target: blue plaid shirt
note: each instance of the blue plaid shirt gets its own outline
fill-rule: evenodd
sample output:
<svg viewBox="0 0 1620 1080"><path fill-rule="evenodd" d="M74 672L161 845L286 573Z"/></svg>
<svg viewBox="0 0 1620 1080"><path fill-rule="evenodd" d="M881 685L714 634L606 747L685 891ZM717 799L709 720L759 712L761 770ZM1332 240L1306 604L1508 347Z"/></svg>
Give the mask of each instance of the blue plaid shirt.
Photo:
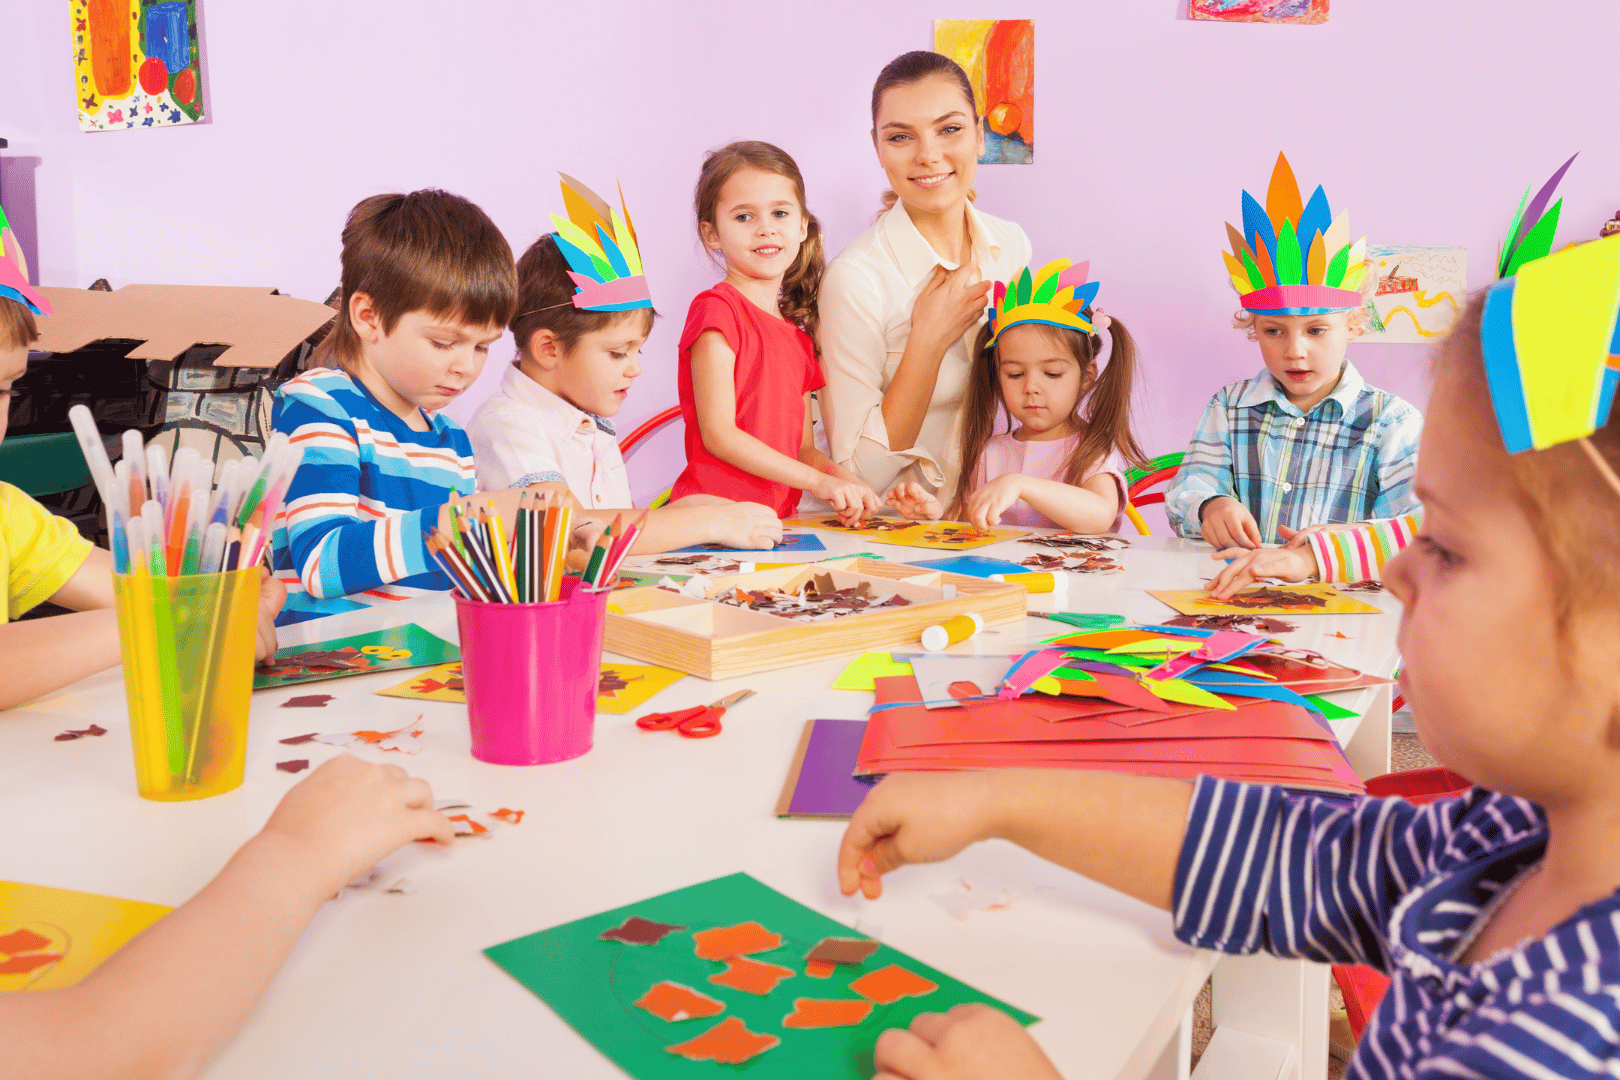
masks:
<svg viewBox="0 0 1620 1080"><path fill-rule="evenodd" d="M1403 516L1421 509L1411 487L1423 417L1405 400L1368 386L1353 364L1346 361L1337 387L1306 415L1291 403L1269 371L1222 388L1207 407L1181 467L1166 492L1165 510L1172 526L1180 537L1201 538L1200 509L1217 496L1233 496L1253 513L1265 543L1281 542L1280 525L1296 529L1315 524L1333 524Z"/></svg>

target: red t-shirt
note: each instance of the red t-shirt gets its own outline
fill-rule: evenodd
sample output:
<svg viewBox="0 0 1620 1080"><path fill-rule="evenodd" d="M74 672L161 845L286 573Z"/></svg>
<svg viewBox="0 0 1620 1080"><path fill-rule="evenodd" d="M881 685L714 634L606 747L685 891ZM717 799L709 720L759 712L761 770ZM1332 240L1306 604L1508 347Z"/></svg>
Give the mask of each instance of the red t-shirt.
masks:
<svg viewBox="0 0 1620 1080"><path fill-rule="evenodd" d="M715 457L704 446L694 397L690 348L700 335L709 330L719 331L735 354L736 427L796 461L803 443L804 394L826 385L811 339L802 329L759 308L724 281L693 299L679 345L678 394L685 427L686 468L672 486L671 499L702 493L740 501L753 501L772 507L781 518L794 514L802 491L741 470Z"/></svg>

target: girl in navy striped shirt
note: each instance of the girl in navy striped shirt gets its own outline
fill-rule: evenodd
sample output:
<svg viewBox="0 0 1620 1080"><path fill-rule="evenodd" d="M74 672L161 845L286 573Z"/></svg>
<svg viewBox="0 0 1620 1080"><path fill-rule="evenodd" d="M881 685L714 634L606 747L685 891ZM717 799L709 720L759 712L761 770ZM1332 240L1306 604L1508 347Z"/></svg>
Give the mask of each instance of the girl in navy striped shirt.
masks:
<svg viewBox="0 0 1620 1080"><path fill-rule="evenodd" d="M1400 799L1343 800L1203 777L1194 784L1097 772L1019 771L891 776L873 790L852 820L837 860L842 891L880 895L882 875L908 863L942 860L981 838L1001 837L1170 912L1178 938L1200 947L1378 967L1393 981L1359 1043L1349 1076L1534 1078L1620 1076L1620 571L1620 414L1610 417L1620 366L1620 236L1548 256L1476 298L1442 349L1415 482L1426 513L1420 536L1384 569L1387 586L1403 601L1401 685L1425 744L1439 761L1479 785L1462 797L1419 808ZM1054 1078L1056 1072L1016 1021L976 1005L883 1033L874 1057L883 1078Z"/></svg>

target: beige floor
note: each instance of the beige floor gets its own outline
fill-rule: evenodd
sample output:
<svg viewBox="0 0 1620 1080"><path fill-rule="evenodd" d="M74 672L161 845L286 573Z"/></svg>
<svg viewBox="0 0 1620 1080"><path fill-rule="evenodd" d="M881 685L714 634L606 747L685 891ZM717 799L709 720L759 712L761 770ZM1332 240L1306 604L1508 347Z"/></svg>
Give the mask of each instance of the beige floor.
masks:
<svg viewBox="0 0 1620 1080"><path fill-rule="evenodd" d="M1436 762L1413 734L1396 733L1392 737L1391 759L1393 771L1402 771L1433 766ZM1192 1062L1196 1065L1212 1033L1211 1018L1211 997L1210 986L1206 984L1194 1005L1194 1027L1192 1053ZM1346 1066L1340 1061L1329 1059L1328 1080L1342 1080ZM1337 985L1330 988L1332 1008L1343 1009L1343 1003Z"/></svg>

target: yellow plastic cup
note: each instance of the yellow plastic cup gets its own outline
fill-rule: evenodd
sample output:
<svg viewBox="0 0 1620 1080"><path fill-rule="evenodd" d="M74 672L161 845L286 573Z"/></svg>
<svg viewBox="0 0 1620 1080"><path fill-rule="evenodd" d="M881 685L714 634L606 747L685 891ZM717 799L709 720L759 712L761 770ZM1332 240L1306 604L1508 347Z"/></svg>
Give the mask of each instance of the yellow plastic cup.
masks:
<svg viewBox="0 0 1620 1080"><path fill-rule="evenodd" d="M145 573L113 575L126 692L139 795L155 801L180 801L210 797L239 787L243 778L249 710L253 678L259 584L258 567L224 573L154 578Z"/></svg>

